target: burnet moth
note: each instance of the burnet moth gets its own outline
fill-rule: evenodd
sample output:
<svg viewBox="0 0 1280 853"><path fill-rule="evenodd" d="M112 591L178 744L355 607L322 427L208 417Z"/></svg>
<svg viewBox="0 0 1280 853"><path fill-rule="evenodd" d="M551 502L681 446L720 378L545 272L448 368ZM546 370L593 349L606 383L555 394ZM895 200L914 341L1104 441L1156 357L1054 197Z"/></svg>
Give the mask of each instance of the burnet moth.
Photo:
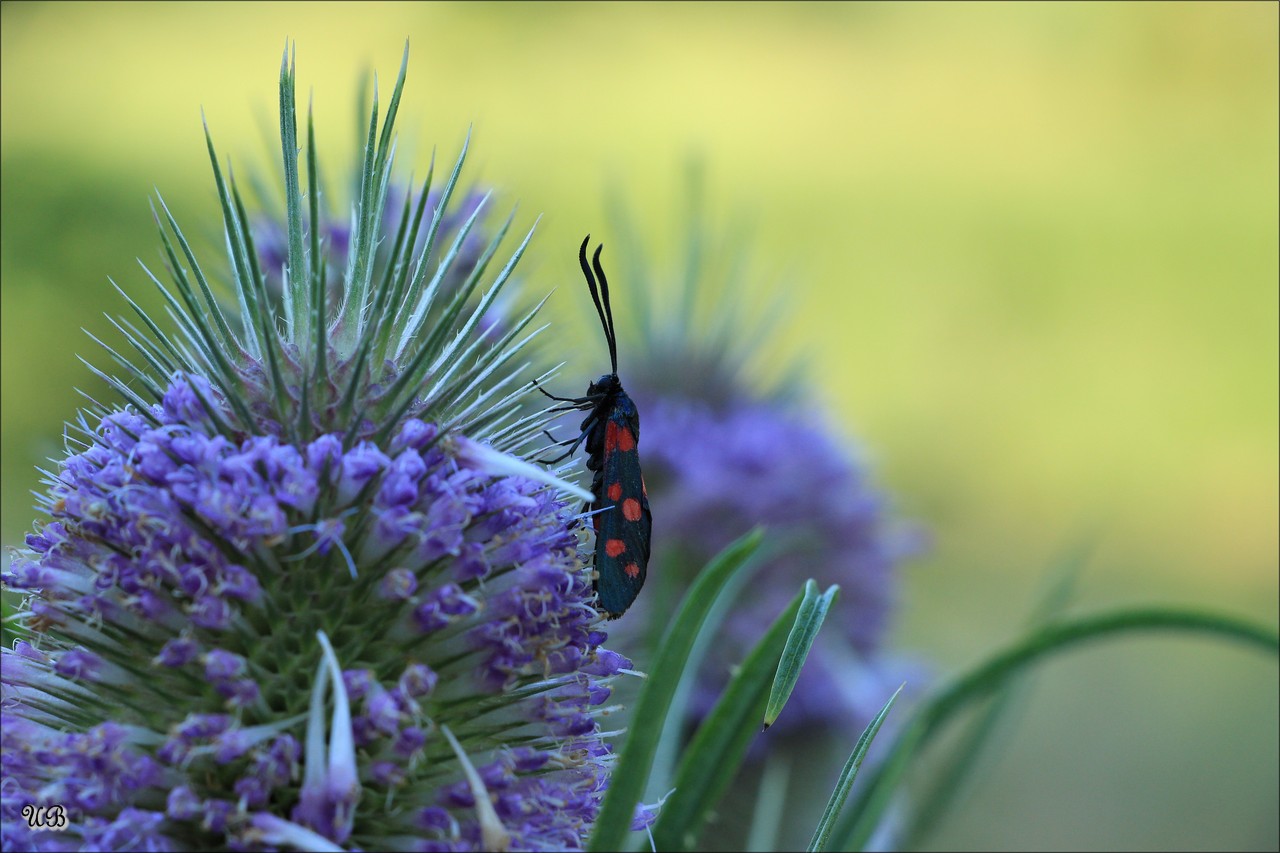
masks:
<svg viewBox="0 0 1280 853"><path fill-rule="evenodd" d="M594 584L600 609L611 618L619 618L633 603L645 581L650 552L651 514L638 456L639 416L636 406L623 388L617 373L617 348L607 280L599 259L603 246L598 246L589 266L586 253L590 234L580 246L579 260L603 329L610 354L611 372L590 383L585 395L575 398L558 397L542 391L547 396L566 404L555 411L581 410L588 413L568 451L553 462L569 457L585 440L588 469L593 472L592 492L596 499L588 507L596 535Z"/></svg>

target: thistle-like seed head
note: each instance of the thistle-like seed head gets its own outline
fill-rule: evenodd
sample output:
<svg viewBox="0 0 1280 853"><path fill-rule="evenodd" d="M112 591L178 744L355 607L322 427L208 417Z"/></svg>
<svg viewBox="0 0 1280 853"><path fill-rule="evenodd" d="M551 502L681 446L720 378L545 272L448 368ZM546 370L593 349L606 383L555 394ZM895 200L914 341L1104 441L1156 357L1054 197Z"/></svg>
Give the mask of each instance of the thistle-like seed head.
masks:
<svg viewBox="0 0 1280 853"><path fill-rule="evenodd" d="M595 817L613 758L599 725L613 678L630 663L605 648L569 496L582 491L516 456L541 429L546 416L531 414L518 357L533 315L492 317L530 235L501 263L494 262L512 219L483 239L477 226L486 199L454 200L466 147L441 188L428 180L389 215L394 118L404 80L403 67L380 130L375 96L349 229L343 235L323 224L310 121L304 198L298 165L293 70L287 54L280 78L285 222L275 229L251 220L239 191L210 153L222 206L234 309L225 309L217 277L204 271L169 211L161 205L169 284L154 275L178 332L169 335L130 299L140 321L117 323L136 355L108 350L124 373L106 378L131 405L87 412L67 434L67 454L47 476L42 507L49 517L5 570L4 584L27 594L18 644L3 655L3 796L0 813L5 849L578 849ZM61 833L28 825L20 814L27 805L65 807L70 823Z"/></svg>

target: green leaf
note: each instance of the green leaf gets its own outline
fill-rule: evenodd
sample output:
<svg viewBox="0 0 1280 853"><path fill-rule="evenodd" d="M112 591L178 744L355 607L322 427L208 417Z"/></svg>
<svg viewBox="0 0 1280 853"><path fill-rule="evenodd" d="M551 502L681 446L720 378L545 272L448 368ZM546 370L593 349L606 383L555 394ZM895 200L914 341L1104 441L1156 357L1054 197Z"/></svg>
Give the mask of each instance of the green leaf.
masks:
<svg viewBox="0 0 1280 853"><path fill-rule="evenodd" d="M867 752L883 722L905 685L896 690L877 715L863 731L842 770L840 776L807 848L808 851L826 850L836 820L846 800Z"/></svg>
<svg viewBox="0 0 1280 853"><path fill-rule="evenodd" d="M817 585L812 579L806 582L803 594L803 599L790 634L787 639L772 687L764 717L765 730L775 722L790 696L799 677L801 669L831 606L838 597L839 587L834 585L819 596Z"/></svg>
<svg viewBox="0 0 1280 853"><path fill-rule="evenodd" d="M774 749L766 754L762 773L752 812L751 821L744 849L748 853L765 853L776 848L779 828L782 824L786 807L786 801L792 768L792 756L790 752Z"/></svg>
<svg viewBox="0 0 1280 853"><path fill-rule="evenodd" d="M1160 608L1127 608L1048 625L999 652L961 676L921 706L894 742L888 758L879 768L834 833L830 848L842 850L862 849L875 828L913 756L937 734L956 713L976 699L987 696L1034 663L1082 643L1112 635L1155 630L1209 634L1248 645L1280 656L1280 635L1276 630L1236 617L1190 609Z"/></svg>
<svg viewBox="0 0 1280 853"><path fill-rule="evenodd" d="M647 780L669 705L682 677L687 659L705 619L721 590L759 545L763 532L757 527L729 545L702 571L684 599L665 637L635 708L633 719L588 844L589 851L620 851L630 829L635 809Z"/></svg>
<svg viewBox="0 0 1280 853"><path fill-rule="evenodd" d="M804 603L810 600L810 586L816 599L816 584L810 581L781 614L748 655L685 751L675 781L676 795L664 805L653 831L655 847L664 850L684 850L692 848L710 810L719 800L735 776L753 737L769 696L769 689L790 635L794 635Z"/></svg>
<svg viewBox="0 0 1280 853"><path fill-rule="evenodd" d="M918 850L921 840L933 830L965 789L978 769L990 755L989 745L995 742L998 733L1008 731L1029 693L1031 673L1013 677L991 699L979 718L973 721L941 767L931 771L927 789L913 798L911 826L902 838L902 847ZM1092 538L1076 543L1051 564L1042 583L1043 588L1028 620L1027 629L1033 630L1059 617L1069 601L1077 579L1092 550Z"/></svg>
<svg viewBox="0 0 1280 853"><path fill-rule="evenodd" d="M727 615L732 612L741 593L749 584L752 577L768 561L766 552L770 544L767 535L761 545L725 585L703 623L703 627L685 664L685 674L669 706L663 730L650 772L644 795L648 801L663 801L673 788L692 722L688 711L696 685L709 649L715 645L718 633ZM665 589L660 585L657 591L659 595L674 595L675 584L670 584ZM667 620L663 617L660 621L665 626Z"/></svg>

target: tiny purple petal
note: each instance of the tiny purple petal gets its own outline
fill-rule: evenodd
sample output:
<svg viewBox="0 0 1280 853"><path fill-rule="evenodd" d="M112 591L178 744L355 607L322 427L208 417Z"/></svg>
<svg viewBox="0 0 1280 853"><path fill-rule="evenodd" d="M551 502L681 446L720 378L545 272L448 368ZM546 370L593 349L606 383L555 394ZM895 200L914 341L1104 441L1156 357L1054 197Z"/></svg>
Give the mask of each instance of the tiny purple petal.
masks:
<svg viewBox="0 0 1280 853"><path fill-rule="evenodd" d="M83 649L73 649L60 655L54 665L55 672L66 678L74 680L96 680L100 677L103 663L100 657Z"/></svg>
<svg viewBox="0 0 1280 853"><path fill-rule="evenodd" d="M399 680L399 687L409 696L418 698L428 695L435 689L439 677L427 664L413 663L408 665Z"/></svg>
<svg viewBox="0 0 1280 853"><path fill-rule="evenodd" d="M213 649L204 656L205 677L215 682L229 679L243 675L247 669L247 663L244 657L221 649Z"/></svg>
<svg viewBox="0 0 1280 853"><path fill-rule="evenodd" d="M190 821L200 816L203 811L204 804L191 788L183 785L170 790L167 800L166 813L172 819L182 821Z"/></svg>
<svg viewBox="0 0 1280 853"><path fill-rule="evenodd" d="M397 568L389 571L379 582L378 593L381 598L390 601L404 601L412 597L417 588L417 579L413 572L404 568Z"/></svg>
<svg viewBox="0 0 1280 853"><path fill-rule="evenodd" d="M369 692L374 682L372 671L365 669L358 670L344 670L342 674L343 683L348 695L349 700L354 702L364 698Z"/></svg>

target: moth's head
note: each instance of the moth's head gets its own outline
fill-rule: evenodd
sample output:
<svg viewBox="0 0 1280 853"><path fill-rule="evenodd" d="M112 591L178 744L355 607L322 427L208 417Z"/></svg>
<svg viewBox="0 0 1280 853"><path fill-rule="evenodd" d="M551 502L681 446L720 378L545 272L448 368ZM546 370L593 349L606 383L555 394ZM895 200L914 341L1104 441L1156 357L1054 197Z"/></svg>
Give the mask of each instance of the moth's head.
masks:
<svg viewBox="0 0 1280 853"><path fill-rule="evenodd" d="M619 379L616 374L611 373L602 375L600 378L590 384L587 393L589 396L600 395L606 395L614 393L621 389L621 384Z"/></svg>

